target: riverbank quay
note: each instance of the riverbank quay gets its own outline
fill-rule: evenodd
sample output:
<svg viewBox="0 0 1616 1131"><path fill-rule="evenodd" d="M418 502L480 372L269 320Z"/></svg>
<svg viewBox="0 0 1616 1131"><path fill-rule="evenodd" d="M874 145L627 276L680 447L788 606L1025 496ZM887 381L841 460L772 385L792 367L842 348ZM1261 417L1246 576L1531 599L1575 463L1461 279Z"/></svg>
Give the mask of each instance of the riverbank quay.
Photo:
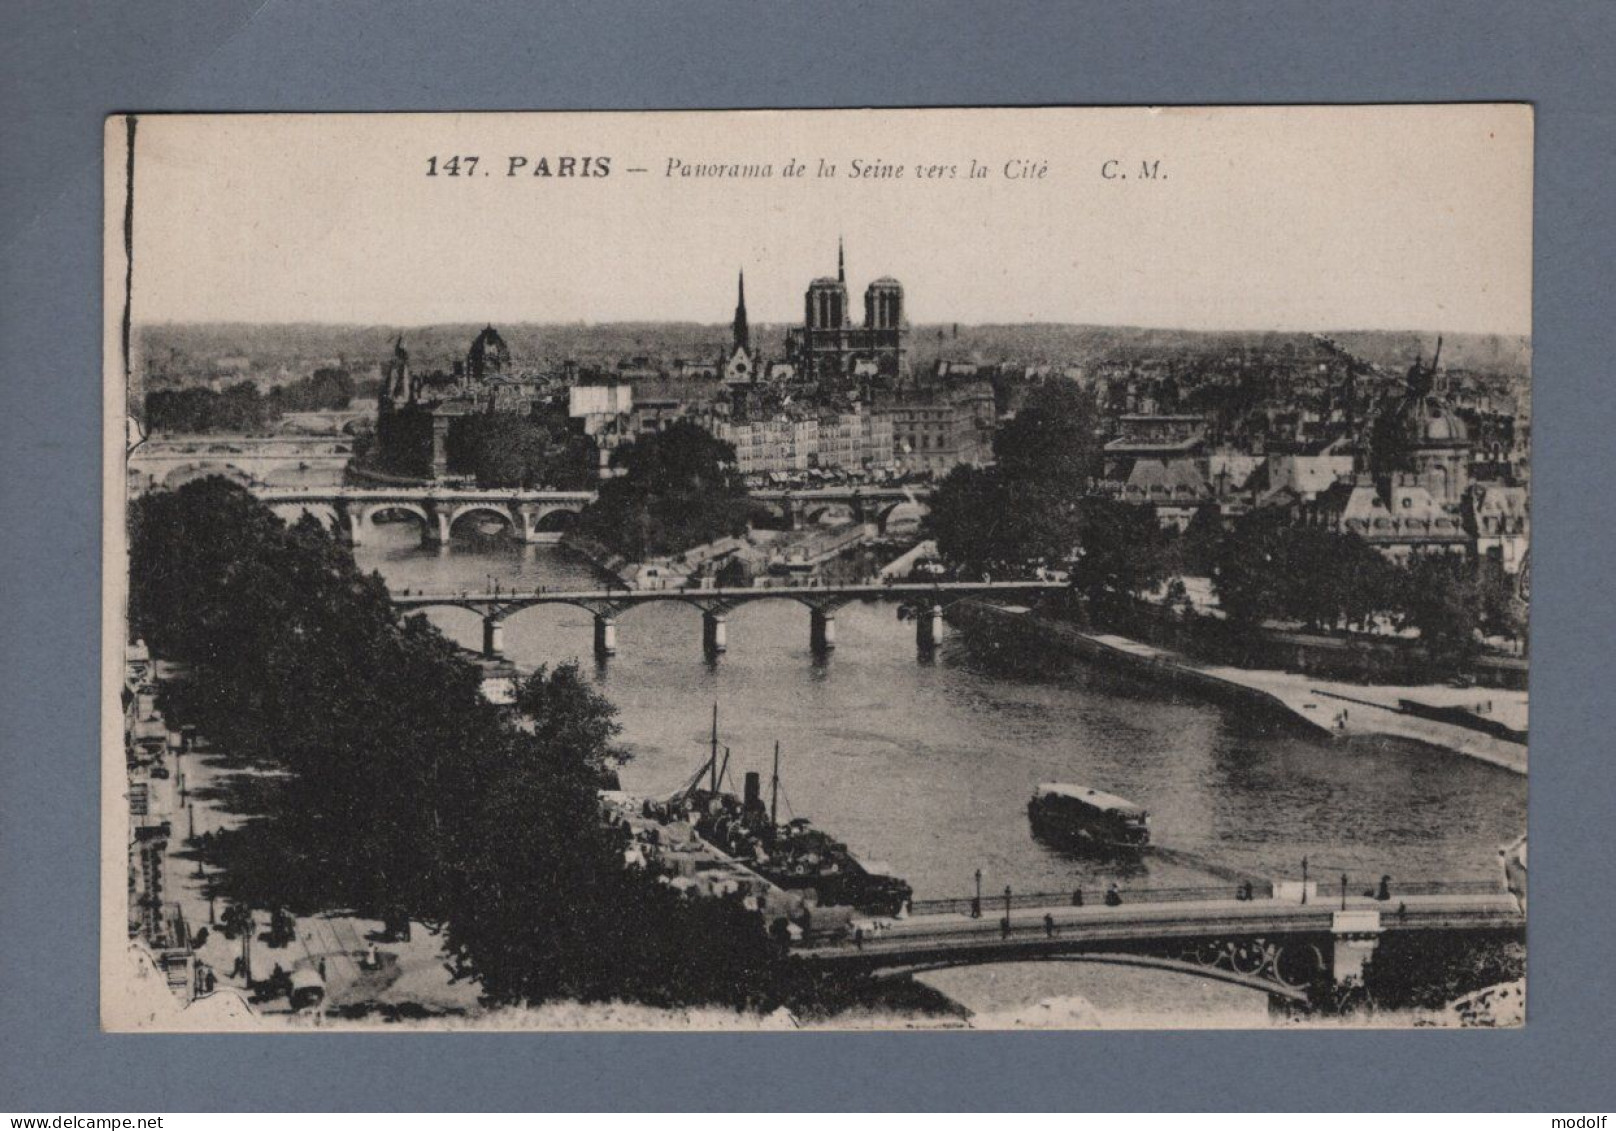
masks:
<svg viewBox="0 0 1616 1131"><path fill-rule="evenodd" d="M968 600L952 607L948 614L968 628L1000 631L1090 662L1128 672L1244 710L1253 710L1272 720L1316 736L1337 739L1389 737L1445 750L1524 775L1527 771L1527 744L1404 708L1403 699L1436 709L1491 705L1493 712L1525 729L1526 692L1441 686L1408 686L1361 685L1317 678L1292 672L1200 663L1183 654L1111 633L1088 632L1028 608L1009 608Z"/></svg>
<svg viewBox="0 0 1616 1131"><path fill-rule="evenodd" d="M272 900L244 902L236 864L252 869L252 840L280 773L237 757L194 732L172 729L155 706L160 685L181 670L158 662L140 684L144 693L130 701L125 728L130 741L131 909L128 975L118 979L105 1008L110 1027L172 1032L296 1028L363 1028L447 1021L458 1027L506 1029L592 1028L622 1010L635 1012L643 1028L779 1028L824 1022L816 1015L727 1013L715 1008L657 1010L625 1003L589 1004L558 1002L536 1008L488 1007L476 982L455 975L440 926L393 914L379 919L348 908L289 908ZM783 890L699 837L690 821L648 816L640 800L610 790L601 794L603 818L623 830L624 867L645 869L686 900L734 900L756 913L757 930L798 937L811 920L816 934L844 929L851 912L842 908L818 908L810 895ZM837 993L851 1025L959 1024L962 1010L932 990L884 983ZM149 884L150 899L135 890L136 881Z"/></svg>

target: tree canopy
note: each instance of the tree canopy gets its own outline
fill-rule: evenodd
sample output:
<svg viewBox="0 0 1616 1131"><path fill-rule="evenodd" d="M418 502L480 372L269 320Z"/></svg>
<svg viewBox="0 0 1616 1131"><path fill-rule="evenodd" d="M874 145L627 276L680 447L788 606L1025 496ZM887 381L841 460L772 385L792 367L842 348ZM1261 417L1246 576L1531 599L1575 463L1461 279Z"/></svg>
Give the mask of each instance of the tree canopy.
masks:
<svg viewBox="0 0 1616 1131"><path fill-rule="evenodd" d="M1355 534L1291 524L1282 512L1254 511L1237 519L1229 531L1214 543L1211 553L1213 587L1227 616L1238 625L1255 626L1266 620L1292 620L1314 629L1363 626L1392 615L1403 605L1404 585L1399 568Z"/></svg>
<svg viewBox="0 0 1616 1131"><path fill-rule="evenodd" d="M642 437L618 450L612 462L619 475L600 484L597 500L581 516L579 529L634 560L681 553L698 545L741 534L748 529L750 506L732 445L713 436L694 422L681 420L658 432Z"/></svg>
<svg viewBox="0 0 1616 1131"><path fill-rule="evenodd" d="M969 574L1019 572L1033 562L1063 563L1077 547L1081 534L1081 510L1097 458L1096 407L1092 396L1070 381L1057 380L1047 382L1029 395L1015 418L999 430L994 442L996 465L990 469L957 466L937 484L932 497L930 525L942 556Z"/></svg>
<svg viewBox="0 0 1616 1131"><path fill-rule="evenodd" d="M175 724L191 723L234 758L280 771L254 800L257 819L216 840L211 861L222 867L225 895L257 907L402 909L415 918L446 923L446 951L458 974L474 979L491 1002L522 1003L560 997L760 1006L825 1004L843 991L785 958L756 915L732 901L687 899L622 864L623 833L604 819L598 792L608 771L623 760L614 708L572 664L536 672L520 685L514 713L491 705L480 695L478 669L421 616L399 621L379 577L359 573L348 550L310 517L288 527L245 491L217 477L137 499L131 509L131 628L162 658L184 662L187 675L162 689L163 708Z"/></svg>
<svg viewBox="0 0 1616 1131"><path fill-rule="evenodd" d="M144 411L148 429L155 432L182 433L255 432L273 425L284 413L347 409L355 393L355 382L346 370L326 367L316 370L310 377L275 386L262 395L251 380L243 380L218 391L205 388L154 390L145 396Z"/></svg>
<svg viewBox="0 0 1616 1131"><path fill-rule="evenodd" d="M1083 495L1097 470L1098 443L1098 409L1093 395L1074 382L1057 379L1046 381L1028 396L1015 416L997 431L994 442L995 459L1007 483L1015 485L1047 484L1065 496Z"/></svg>

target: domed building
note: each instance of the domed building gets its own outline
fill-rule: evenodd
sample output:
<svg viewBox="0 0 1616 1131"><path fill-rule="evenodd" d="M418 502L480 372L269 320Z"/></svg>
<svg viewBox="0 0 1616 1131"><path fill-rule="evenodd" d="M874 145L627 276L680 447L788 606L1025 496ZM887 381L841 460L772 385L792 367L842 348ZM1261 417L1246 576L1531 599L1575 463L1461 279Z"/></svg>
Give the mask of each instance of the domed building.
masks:
<svg viewBox="0 0 1616 1131"><path fill-rule="evenodd" d="M1417 359L1408 371L1407 392L1381 412L1370 429L1366 468L1350 482L1341 482L1320 493L1304 512L1306 522L1358 536L1399 561L1416 552L1469 552L1474 544L1465 513L1472 445L1467 427L1447 399L1431 391L1436 359L1429 366Z"/></svg>
<svg viewBox="0 0 1616 1131"><path fill-rule="evenodd" d="M1409 392L1376 419L1370 434L1369 469L1381 493L1390 498L1401 488L1423 488L1440 507L1459 507L1467 489L1472 446L1468 428L1447 399L1430 391L1430 380L1435 367L1426 368L1417 360L1409 370Z"/></svg>

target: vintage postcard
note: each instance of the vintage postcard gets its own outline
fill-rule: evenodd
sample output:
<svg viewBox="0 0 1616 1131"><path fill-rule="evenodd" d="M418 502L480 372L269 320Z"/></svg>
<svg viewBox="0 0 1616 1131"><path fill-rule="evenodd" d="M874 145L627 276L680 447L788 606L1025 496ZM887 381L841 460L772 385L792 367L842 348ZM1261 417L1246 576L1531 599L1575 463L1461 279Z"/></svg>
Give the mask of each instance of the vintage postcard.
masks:
<svg viewBox="0 0 1616 1131"><path fill-rule="evenodd" d="M106 121L106 424L102 1021L109 1030L1498 1027L1525 1023L1527 689L1530 555L1532 110L1525 105L358 115L123 115Z"/></svg>

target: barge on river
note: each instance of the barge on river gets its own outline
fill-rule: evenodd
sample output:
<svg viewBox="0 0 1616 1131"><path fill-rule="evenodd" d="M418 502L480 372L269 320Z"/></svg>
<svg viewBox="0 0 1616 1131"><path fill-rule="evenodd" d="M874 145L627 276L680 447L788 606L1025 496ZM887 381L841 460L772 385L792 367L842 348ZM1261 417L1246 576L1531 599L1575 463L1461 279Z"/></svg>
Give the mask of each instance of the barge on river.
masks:
<svg viewBox="0 0 1616 1131"><path fill-rule="evenodd" d="M1150 836L1148 812L1142 807L1121 797L1084 786L1065 783L1043 783L1037 786L1027 808L1034 832L1049 839L1085 844L1107 849L1136 850L1149 845Z"/></svg>
<svg viewBox="0 0 1616 1131"><path fill-rule="evenodd" d="M799 817L782 823L777 819L780 789L779 748L776 743L770 801L764 804L759 773L746 772L742 797L721 788L728 771L728 748L723 748L721 761L715 708L712 752L688 785L665 804L690 815L699 836L778 887L812 896L820 906L846 906L867 915L892 916L903 913L913 894L909 883L856 856L848 846Z"/></svg>

